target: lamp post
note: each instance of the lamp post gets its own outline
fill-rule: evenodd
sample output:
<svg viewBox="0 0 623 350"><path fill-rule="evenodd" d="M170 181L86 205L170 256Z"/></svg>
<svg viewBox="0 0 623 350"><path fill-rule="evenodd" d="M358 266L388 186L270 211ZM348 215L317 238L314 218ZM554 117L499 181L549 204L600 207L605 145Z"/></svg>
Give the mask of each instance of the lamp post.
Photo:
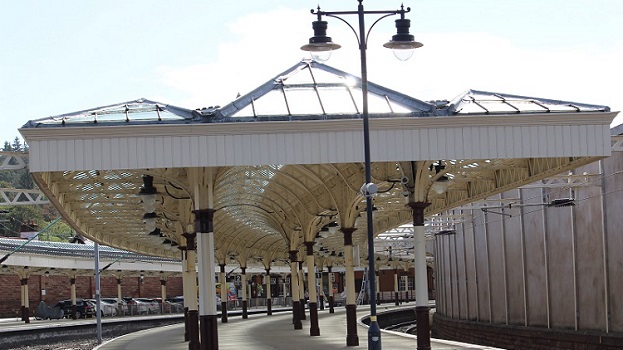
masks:
<svg viewBox="0 0 623 350"><path fill-rule="evenodd" d="M368 349L381 350L381 333L376 317L375 272L373 219L372 214L373 207L372 198L376 193L378 189L371 179L371 168L368 111L368 96L367 63L366 55L368 35L370 31L380 20L393 15L401 15L396 21L397 34L383 46L394 50L394 55L401 60L409 59L414 49L424 45L415 41L413 35L409 34L410 20L404 18L405 13L410 12L410 7L405 10L403 6L398 10L365 11L362 0L358 0L359 4L357 11L344 11L330 12L312 9L311 13L317 15L317 21L313 21L314 36L301 49L309 52L313 55L325 54L340 48L340 45L333 43L330 37L326 36L327 22L322 20L322 16L337 18L349 26L357 38L359 46L361 63L361 83L362 87L364 152L365 172L365 182L361 189L362 194L366 199L368 254L368 276L370 296L370 324L368 330ZM339 15L358 15L358 32L346 21ZM366 33L364 16L368 14L381 15L370 27ZM322 58L328 60L328 55Z"/></svg>

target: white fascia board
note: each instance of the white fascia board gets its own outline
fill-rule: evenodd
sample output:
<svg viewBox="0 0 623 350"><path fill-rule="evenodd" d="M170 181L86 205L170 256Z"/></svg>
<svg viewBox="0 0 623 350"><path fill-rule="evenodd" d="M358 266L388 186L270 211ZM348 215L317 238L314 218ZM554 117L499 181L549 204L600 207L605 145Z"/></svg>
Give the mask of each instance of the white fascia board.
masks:
<svg viewBox="0 0 623 350"><path fill-rule="evenodd" d="M311 121L219 123L171 125L72 127L19 129L30 147L30 170L34 172L47 171L99 170L215 166L236 166L270 164L313 164L363 162L363 136L361 118ZM595 113L554 113L519 115L503 115L370 119L370 141L372 162L444 159L463 159L583 156L610 156L611 145L609 125L617 112Z"/></svg>

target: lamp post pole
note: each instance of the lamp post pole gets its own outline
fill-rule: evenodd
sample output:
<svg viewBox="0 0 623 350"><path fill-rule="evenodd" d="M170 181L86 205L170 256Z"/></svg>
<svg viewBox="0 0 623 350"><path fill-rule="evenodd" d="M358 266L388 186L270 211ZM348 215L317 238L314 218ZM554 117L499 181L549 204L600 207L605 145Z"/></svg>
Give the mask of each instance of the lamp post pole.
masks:
<svg viewBox="0 0 623 350"><path fill-rule="evenodd" d="M362 108L363 127L365 180L361 190L366 199L368 254L368 282L370 313L370 324L368 330L368 349L381 350L381 334L376 315L376 288L374 246L373 207L372 197L377 193L377 186L372 182L371 169L368 98L367 59L366 54L368 33L381 20L390 16L400 14L401 18L396 21L397 34L393 36L391 41L383 45L388 48L394 49L394 53L398 59L408 59L412 50L423 45L415 40L409 33L410 20L404 18L404 14L410 11L410 8L386 11L365 11L362 0L358 0L358 11L350 11L328 12L314 9L310 13L318 15L318 20L313 22L314 36L301 49L312 53L327 52L340 48L340 46L332 42L330 37L326 36L327 22L322 21L322 15L337 18L348 25L357 37L359 45L361 69ZM339 16L344 15L354 15L358 15L358 31L347 22ZM370 27L367 34L364 18L366 14L381 15ZM397 51L402 52L409 51L407 56L399 55Z"/></svg>

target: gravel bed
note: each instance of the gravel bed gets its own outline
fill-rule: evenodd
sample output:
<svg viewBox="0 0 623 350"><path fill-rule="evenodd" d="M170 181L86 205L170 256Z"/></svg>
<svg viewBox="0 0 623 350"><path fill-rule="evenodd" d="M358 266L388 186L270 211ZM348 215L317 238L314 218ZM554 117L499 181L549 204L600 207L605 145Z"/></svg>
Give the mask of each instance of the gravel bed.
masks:
<svg viewBox="0 0 623 350"><path fill-rule="evenodd" d="M98 346L97 339L84 339L78 340L64 341L60 343L54 343L42 345L28 345L12 348L10 349L19 350L91 350ZM104 342L109 340L113 338L103 338L103 342Z"/></svg>

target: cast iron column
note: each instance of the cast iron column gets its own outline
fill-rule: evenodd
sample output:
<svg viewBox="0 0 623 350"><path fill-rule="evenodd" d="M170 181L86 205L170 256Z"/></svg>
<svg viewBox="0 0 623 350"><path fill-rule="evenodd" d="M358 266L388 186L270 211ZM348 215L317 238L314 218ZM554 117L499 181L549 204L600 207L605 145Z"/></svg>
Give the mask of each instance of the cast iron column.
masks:
<svg viewBox="0 0 623 350"><path fill-rule="evenodd" d="M303 265L303 261L301 260L302 261L298 261L298 274L297 272L299 290L300 310L300 319L302 320L306 320L306 315L305 308L306 304L305 293L304 274Z"/></svg>
<svg viewBox="0 0 623 350"><path fill-rule="evenodd" d="M376 278L376 292L377 296L376 301L377 305L381 305L382 300L381 296L380 287L380 270L377 269L376 272L375 276Z"/></svg>
<svg viewBox="0 0 623 350"><path fill-rule="evenodd" d="M187 250L186 246L179 245L178 248L181 252L182 258L182 288L184 312L184 341L189 341L190 338L189 333L189 328L188 311L189 309L187 305L187 297L189 293L188 290L187 272L188 268L187 261ZM118 284L121 282L118 278ZM184 234L181 235L184 236ZM118 299L121 300L121 298Z"/></svg>
<svg viewBox="0 0 623 350"><path fill-rule="evenodd" d="M161 309L163 315L164 314L166 313L166 295L167 297L166 282L167 284L166 276L161 276L160 282L161 284L161 293L162 305L161 303L162 311Z"/></svg>
<svg viewBox="0 0 623 350"><path fill-rule="evenodd" d="M318 309L323 310L325 309L325 305L324 299L325 301L324 286L324 273L323 268L324 267L320 266L318 271L320 275L319 286L319 293L318 297L320 305Z"/></svg>
<svg viewBox="0 0 623 350"><path fill-rule="evenodd" d="M272 298L271 283L270 268L266 268L265 282L266 286L266 299L267 315L272 315Z"/></svg>
<svg viewBox="0 0 623 350"><path fill-rule="evenodd" d="M427 277L426 256L424 218L424 209L431 203L417 202L410 202L408 206L412 208L414 232L415 248L415 277L416 299L416 315L417 329L416 333L417 339L417 350L431 350L430 339L429 304L428 297L428 284Z"/></svg>
<svg viewBox="0 0 623 350"><path fill-rule="evenodd" d="M306 262L308 273L309 313L310 313L310 336L319 336L320 334L318 319L317 295L316 290L315 267L313 246L315 242L305 242L307 256L306 258Z"/></svg>
<svg viewBox="0 0 623 350"><path fill-rule="evenodd" d="M22 293L23 298L22 303L22 321L25 321L25 323L30 323L29 297L28 282L28 277L26 277L21 279Z"/></svg>
<svg viewBox="0 0 623 350"><path fill-rule="evenodd" d="M76 281L75 277L71 277L73 278L70 278L70 296L72 304L71 313L71 317L74 321L75 320L77 319L77 315L76 294Z"/></svg>
<svg viewBox="0 0 623 350"><path fill-rule="evenodd" d="M186 240L186 248L183 252L185 253L185 269L183 272L184 296L185 316L185 323L187 323L185 338L187 338L189 342L189 350L195 350L200 349L199 314L197 302L197 281L195 261L196 257L195 241L196 237L196 233L183 233L182 235Z"/></svg>
<svg viewBox="0 0 623 350"><path fill-rule="evenodd" d="M248 319L248 315L247 294L247 288L246 271L246 267L241 266L241 278L242 300L242 319Z"/></svg>
<svg viewBox="0 0 623 350"><path fill-rule="evenodd" d="M332 266L327 266L328 272L328 281L329 285L328 288L329 294L328 298L329 306L329 313L333 313L335 312L334 307L333 284L334 280L334 275L332 271Z"/></svg>
<svg viewBox="0 0 623 350"><path fill-rule="evenodd" d="M394 288L395 302L395 306L399 306L400 302L399 301L399 294L398 289L399 291L398 276L398 269L396 268L394 268Z"/></svg>
<svg viewBox="0 0 623 350"><path fill-rule="evenodd" d="M347 325L346 346L359 346L359 340L357 332L356 298L353 259L352 235L356 228L343 228L341 230L344 236L344 248L346 291L346 317Z"/></svg>
<svg viewBox="0 0 623 350"><path fill-rule="evenodd" d="M196 230L200 235L198 238L199 269L200 317L200 337L201 341L200 345L202 350L214 350L218 349L217 315L216 309L214 267L214 237L213 224L214 208L194 210ZM205 193L206 196L210 197L212 193Z"/></svg>
<svg viewBox="0 0 623 350"><path fill-rule="evenodd" d="M122 279L123 278L119 277L117 279L117 297L118 305L117 303L118 310L120 315L124 315L124 311L122 305L123 305L122 302L123 301L122 296ZM75 294L75 290L74 288L74 292ZM74 283L75 285L75 280Z"/></svg>
<svg viewBox="0 0 623 350"><path fill-rule="evenodd" d="M228 292L229 286L226 277L226 269L225 271L226 264L222 263L224 264L219 264L220 268L220 272L221 294L221 319L222 323L227 323L228 321L227 304L228 306Z"/></svg>
<svg viewBox="0 0 623 350"><path fill-rule="evenodd" d="M290 253L291 281L291 295L292 305L293 319L294 329L302 329L302 324L300 314L300 305L298 281L298 273L297 269L298 265L297 258L298 250L292 250L288 253Z"/></svg>

